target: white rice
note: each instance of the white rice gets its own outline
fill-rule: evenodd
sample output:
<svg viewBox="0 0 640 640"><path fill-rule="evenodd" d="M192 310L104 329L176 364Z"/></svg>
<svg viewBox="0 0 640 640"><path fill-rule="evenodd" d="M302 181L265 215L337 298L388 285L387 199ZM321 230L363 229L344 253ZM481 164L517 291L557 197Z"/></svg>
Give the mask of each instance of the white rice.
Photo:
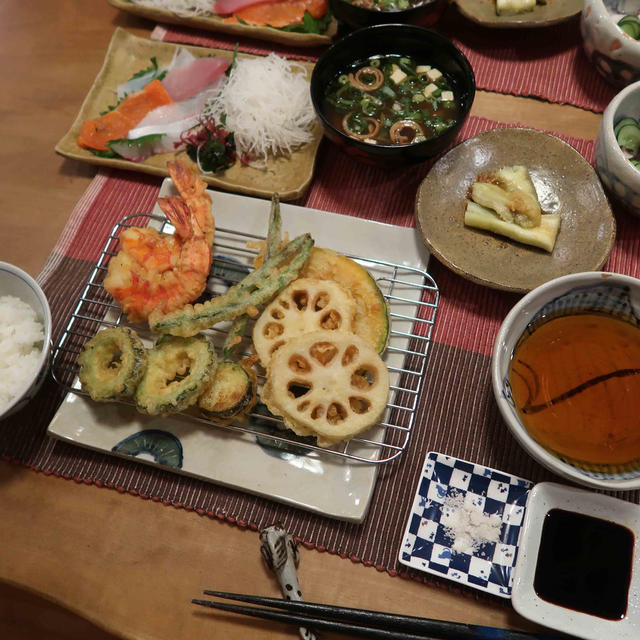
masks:
<svg viewBox="0 0 640 640"><path fill-rule="evenodd" d="M7 295L0 297L0 415L30 381L36 371L44 338L43 324L37 320L36 312L27 304L16 297Z"/></svg>

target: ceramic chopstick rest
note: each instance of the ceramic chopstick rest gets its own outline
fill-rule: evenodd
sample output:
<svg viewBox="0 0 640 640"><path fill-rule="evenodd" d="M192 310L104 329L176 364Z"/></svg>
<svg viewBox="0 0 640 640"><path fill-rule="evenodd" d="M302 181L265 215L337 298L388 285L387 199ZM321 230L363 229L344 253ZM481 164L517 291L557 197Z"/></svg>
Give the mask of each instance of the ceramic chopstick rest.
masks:
<svg viewBox="0 0 640 640"><path fill-rule="evenodd" d="M277 525L273 525L262 530L260 534L261 543L261 552L267 565L276 575L280 584L284 597L288 600L302 601L302 594L299 584L296 569L299 562L299 555L298 548L293 536ZM299 630L302 640L318 640L313 632L301 626Z"/></svg>

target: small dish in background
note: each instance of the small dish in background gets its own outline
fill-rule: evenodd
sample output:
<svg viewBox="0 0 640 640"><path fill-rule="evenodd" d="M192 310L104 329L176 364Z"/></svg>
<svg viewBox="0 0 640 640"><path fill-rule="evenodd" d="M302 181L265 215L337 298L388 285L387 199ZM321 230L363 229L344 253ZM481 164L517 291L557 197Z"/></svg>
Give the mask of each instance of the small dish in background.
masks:
<svg viewBox="0 0 640 640"><path fill-rule="evenodd" d="M513 569L518 553L520 532L530 489L533 485L530 481L490 468L431 451L426 457L399 553L399 563L504 598L512 597ZM500 517L499 541L475 545L473 549L454 553L455 540L445 522L450 522L446 514L448 498L474 507L473 513L486 516L496 515Z"/></svg>
<svg viewBox="0 0 640 640"><path fill-rule="evenodd" d="M621 30L617 23L625 14L637 14L640 9L640 0L584 0L584 8L582 9L580 26L584 51L593 66L605 80L614 86L621 88L640 79L640 43Z"/></svg>
<svg viewBox="0 0 640 640"><path fill-rule="evenodd" d="M416 227L430 252L441 262L456 273L474 282L500 290L524 293L548 281L568 273L600 269L608 258L615 239L616 224L608 201L595 171L580 153L558 137L532 129L514 127L490 130L466 140L449 151L436 162L419 187L415 207ZM550 253L477 229L465 226L464 219L468 189L480 173L492 173L504 166L524 165L530 172L543 212L560 214L561 224L554 250Z"/></svg>
<svg viewBox="0 0 640 640"><path fill-rule="evenodd" d="M35 313L37 322L41 323L43 339L35 344L39 352L31 373L25 376L23 382L16 386L15 392L6 405L0 397L0 421L23 408L36 394L41 386L48 371L51 334L51 313L46 296L35 280L28 274L21 269L7 262L0 262L0 298L7 296L18 299L23 303L32 308Z"/></svg>
<svg viewBox="0 0 640 640"><path fill-rule="evenodd" d="M623 151L618 142L614 127L625 118L632 118L637 121L640 116L640 80L626 87L615 96L606 108L601 121L595 145L595 166L600 178L613 197L622 203L630 214L640 217L640 169L633 165ZM637 44L640 52L640 43Z"/></svg>
<svg viewBox="0 0 640 640"><path fill-rule="evenodd" d="M426 27L431 27L438 21L447 5L447 0L425 0L413 2L405 9L378 9L360 4L356 4L350 0L328 0L334 16L341 22L352 28L357 28L369 26L376 24L413 24ZM368 4L373 4L373 0Z"/></svg>
<svg viewBox="0 0 640 640"><path fill-rule="evenodd" d="M536 4L532 11L511 15L496 15L496 0L455 0L461 14L474 22L486 27L507 29L545 27L563 22L579 14L583 6L583 0L574 0L550 1L546 3Z"/></svg>
<svg viewBox="0 0 640 640"><path fill-rule="evenodd" d="M524 617L537 623L586 640L600 640L606 638L618 640L637 640L640 626L640 538L637 534L640 529L640 506L608 496L558 484L545 482L535 486L530 493L520 539L520 548L514 572L512 603L515 610ZM602 608L610 598L606 590L606 576L615 576L613 563L607 564L609 552L627 557L626 551L631 551L627 561L630 566L628 590L622 607L625 611L619 619L608 619L576 610L576 606L567 607L554 604L548 598L542 599L537 591L542 589L545 584L537 569L548 563L557 568L559 580L571 580L572 574L579 581L575 584L568 583L558 589L572 600L580 597L580 576L588 576L588 600L594 598L593 605ZM574 539L561 535L564 541L553 540L553 558L541 556L540 551L545 543L542 538L553 533L552 529L545 530L549 523L548 516L553 509L568 514L577 514L580 519L584 516L598 520L597 525L608 527L617 527L628 532L633 547L617 554L610 536L599 536L592 530L593 539L579 534L584 528L578 529ZM624 597L625 586L624 579L614 581L612 589ZM610 547L603 552L595 547ZM590 572L584 572L585 565L590 568ZM604 538L605 545L597 544Z"/></svg>

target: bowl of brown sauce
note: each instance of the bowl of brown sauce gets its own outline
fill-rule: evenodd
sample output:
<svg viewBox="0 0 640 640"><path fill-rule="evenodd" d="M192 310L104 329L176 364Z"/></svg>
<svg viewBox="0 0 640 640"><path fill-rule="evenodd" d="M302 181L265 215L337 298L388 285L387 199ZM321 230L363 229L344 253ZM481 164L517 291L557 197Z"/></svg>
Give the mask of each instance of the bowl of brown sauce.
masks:
<svg viewBox="0 0 640 640"><path fill-rule="evenodd" d="M563 477L587 486L612 490L631 490L640 488L640 280L624 275L600 272L587 272L564 276L541 285L522 298L507 315L498 333L492 357L492 386L499 409L509 429L521 446L539 463Z"/></svg>
<svg viewBox="0 0 640 640"><path fill-rule="evenodd" d="M363 28L349 34L336 42L320 57L312 73L310 87L313 105L327 137L356 159L366 163L381 166L397 166L421 162L439 154L453 142L469 113L475 96L475 77L470 64L462 52L449 39L422 27L405 24L382 24Z"/></svg>

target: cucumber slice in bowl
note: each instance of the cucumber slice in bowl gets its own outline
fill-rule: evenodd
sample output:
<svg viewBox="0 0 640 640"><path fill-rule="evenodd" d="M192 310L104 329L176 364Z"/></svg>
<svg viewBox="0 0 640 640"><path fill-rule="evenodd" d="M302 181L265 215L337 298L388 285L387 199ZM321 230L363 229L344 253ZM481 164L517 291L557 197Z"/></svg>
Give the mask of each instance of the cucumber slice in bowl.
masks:
<svg viewBox="0 0 640 640"><path fill-rule="evenodd" d="M637 40L640 36L640 21L637 16L633 15L626 15L617 22L617 25L621 30L632 38Z"/></svg>
<svg viewBox="0 0 640 640"><path fill-rule="evenodd" d="M614 125L614 134L616 138L621 128L627 125L638 125L637 121L633 118L629 117L624 117Z"/></svg>
<svg viewBox="0 0 640 640"><path fill-rule="evenodd" d="M640 149L640 126L636 123L632 124L627 124L621 127L616 135L616 139L619 145L628 151L633 155L636 155Z"/></svg>

